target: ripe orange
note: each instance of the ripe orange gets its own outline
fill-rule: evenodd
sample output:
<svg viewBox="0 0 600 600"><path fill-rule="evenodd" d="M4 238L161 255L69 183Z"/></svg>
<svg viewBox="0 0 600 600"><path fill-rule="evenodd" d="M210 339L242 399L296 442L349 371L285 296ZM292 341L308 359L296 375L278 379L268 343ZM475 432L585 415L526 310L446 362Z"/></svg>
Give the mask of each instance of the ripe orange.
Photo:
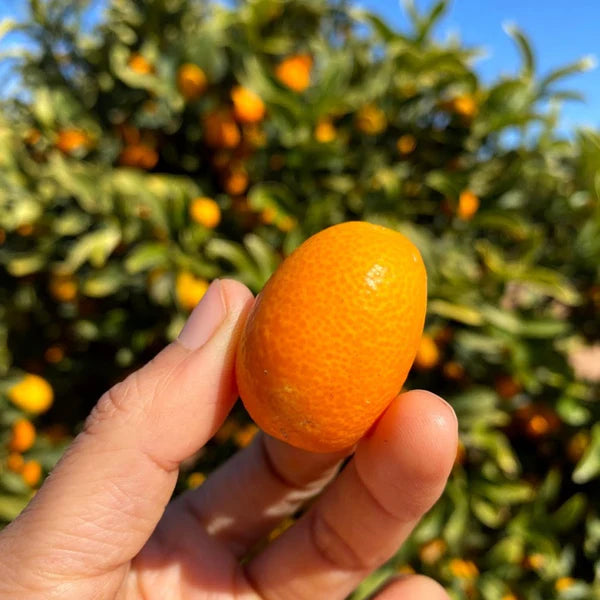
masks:
<svg viewBox="0 0 600 600"><path fill-rule="evenodd" d="M177 88L186 101L194 100L203 95L208 85L208 80L204 71L198 66L192 63L186 63L181 65L177 72Z"/></svg>
<svg viewBox="0 0 600 600"><path fill-rule="evenodd" d="M70 275L53 275L49 283L49 291L53 298L61 302L72 302L77 297L78 287L76 279Z"/></svg>
<svg viewBox="0 0 600 600"><path fill-rule="evenodd" d="M219 206L213 199L206 197L197 197L192 200L189 207L189 212L191 219L207 228L212 229L216 227L221 222L221 211Z"/></svg>
<svg viewBox="0 0 600 600"><path fill-rule="evenodd" d="M142 55L138 53L133 53L130 57L128 61L128 65L131 70L138 74L142 75L146 75L150 74L154 72L154 66Z"/></svg>
<svg viewBox="0 0 600 600"><path fill-rule="evenodd" d="M470 190L464 190L460 193L457 211L457 216L464 221L472 219L479 208L480 202L479 198Z"/></svg>
<svg viewBox="0 0 600 600"><path fill-rule="evenodd" d="M137 167L145 169L152 169L157 164L159 157L155 149L148 145L143 143L138 144L132 144L124 147L119 157L119 164L123 166L133 167Z"/></svg>
<svg viewBox="0 0 600 600"><path fill-rule="evenodd" d="M417 140L413 135L409 134L404 134L398 138L396 145L398 152L402 155L407 155L411 153L415 150L417 144Z"/></svg>
<svg viewBox="0 0 600 600"><path fill-rule="evenodd" d="M256 93L249 89L239 86L235 86L231 92L231 97L233 104L234 115L241 123L256 123L261 121L265 117L266 107L263 101Z"/></svg>
<svg viewBox="0 0 600 600"><path fill-rule="evenodd" d="M422 545L419 550L419 557L422 562L428 565L436 563L443 555L447 549L447 544L442 538L436 538L429 541Z"/></svg>
<svg viewBox="0 0 600 600"><path fill-rule="evenodd" d="M440 353L436 343L430 335L424 334L421 339L418 347L415 359L415 366L424 370L430 369L436 366L439 361Z"/></svg>
<svg viewBox="0 0 600 600"><path fill-rule="evenodd" d="M204 279L198 277L187 271L182 271L177 275L175 289L178 301L182 308L189 311L193 310L200 301L206 292L209 286L209 282Z"/></svg>
<svg viewBox="0 0 600 600"><path fill-rule="evenodd" d="M302 54L289 57L280 62L275 71L275 75L280 82L294 91L301 93L309 87L310 83L313 60L311 56L306 54Z"/></svg>
<svg viewBox="0 0 600 600"><path fill-rule="evenodd" d="M22 418L14 422L12 426L12 433L9 445L9 449L15 452L24 452L30 449L35 442L36 436L36 431L34 425L27 419Z"/></svg>
<svg viewBox="0 0 600 600"><path fill-rule="evenodd" d="M35 487L40 481L42 476L42 469L41 465L38 461L34 460L28 460L23 466L21 471L21 475L26 484L31 487Z"/></svg>
<svg viewBox="0 0 600 600"><path fill-rule="evenodd" d="M247 172L243 167L236 167L229 172L225 177L224 182L224 187L227 193L234 196L240 195L244 193L248 187L249 179Z"/></svg>
<svg viewBox="0 0 600 600"><path fill-rule="evenodd" d="M240 142L241 138L241 134L237 124L234 120L232 115L229 111L223 110L217 110L207 114L204 118L204 132L206 144L213 148L235 148Z"/></svg>
<svg viewBox="0 0 600 600"><path fill-rule="evenodd" d="M265 432L298 447L317 452L327 452L349 448L361 438L401 389L416 354L424 323L426 304L426 271L417 247L401 234L383 227L363 222L349 222L328 228L309 239L287 258L268 282L256 301L243 331L237 353L236 374L240 395L250 415Z"/></svg>
<svg viewBox="0 0 600 600"><path fill-rule="evenodd" d="M450 109L460 116L466 119L471 119L478 113L478 106L476 98L468 94L454 97L450 102Z"/></svg>
<svg viewBox="0 0 600 600"><path fill-rule="evenodd" d="M318 122L315 128L314 135L315 139L320 143L327 143L331 142L336 139L337 133L336 129L331 121L327 119L323 119Z"/></svg>
<svg viewBox="0 0 600 600"><path fill-rule="evenodd" d="M56 141L56 147L65 154L69 154L78 150L88 148L91 144L91 138L86 132L76 129L64 129L58 133Z"/></svg>
<svg viewBox="0 0 600 600"><path fill-rule="evenodd" d="M20 473L23 467L25 462L23 456L16 452L11 452L8 456L6 460L6 466L8 470L16 473Z"/></svg>
<svg viewBox="0 0 600 600"><path fill-rule="evenodd" d="M39 414L49 409L52 404L54 395L53 388L46 380L39 376L31 373L26 373L22 379L8 390L8 396L12 403L23 410L35 414Z"/></svg>
<svg viewBox="0 0 600 600"><path fill-rule="evenodd" d="M360 108L356 114L356 125L359 130L368 135L376 135L384 131L387 126L387 118L384 112L379 107L369 104Z"/></svg>

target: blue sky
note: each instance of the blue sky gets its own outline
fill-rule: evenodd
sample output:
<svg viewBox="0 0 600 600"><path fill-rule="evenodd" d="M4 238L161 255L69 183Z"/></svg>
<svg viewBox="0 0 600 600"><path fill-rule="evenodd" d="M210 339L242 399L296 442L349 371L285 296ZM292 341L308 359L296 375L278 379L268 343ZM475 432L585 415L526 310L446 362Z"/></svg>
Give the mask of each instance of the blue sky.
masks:
<svg viewBox="0 0 600 600"><path fill-rule="evenodd" d="M503 24L509 22L515 23L525 31L531 41L537 56L539 69L541 73L588 55L600 55L600 39L597 25L600 21L600 2L596 0L579 0L570 3L563 0L453 0L447 13L439 24L436 35L440 40L451 34L458 35L468 45L480 47L486 49L486 57L479 60L475 67L485 81L490 81L503 72L513 72L519 67L519 58L513 43L503 29ZM586 97L586 103L567 103L563 109L562 130L570 130L579 125L600 127L600 69L596 68L583 74L574 76L566 81L567 86L582 92ZM407 26L406 16L399 0L356 0L355 4L372 10L381 14L398 27L403 28ZM0 0L0 17L23 16L26 0ZM417 5L423 7L431 5L433 0L417 0ZM99 6L105 0L93 0L92 4ZM0 68L0 86L3 81Z"/></svg>

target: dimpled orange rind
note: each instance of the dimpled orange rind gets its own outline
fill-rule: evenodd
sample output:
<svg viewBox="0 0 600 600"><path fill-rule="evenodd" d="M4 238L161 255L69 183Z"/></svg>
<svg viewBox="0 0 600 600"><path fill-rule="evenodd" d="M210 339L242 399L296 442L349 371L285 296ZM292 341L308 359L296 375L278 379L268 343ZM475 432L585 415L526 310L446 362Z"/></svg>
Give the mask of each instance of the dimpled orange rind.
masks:
<svg viewBox="0 0 600 600"><path fill-rule="evenodd" d="M315 452L331 452L352 447L368 430L402 388L414 359L422 333L426 311L427 283L426 271L419 251L404 235L384 227L363 222L347 222L326 229L309 238L280 265L257 298L248 318L237 349L236 376L240 396L251 417L265 432L294 446Z"/></svg>

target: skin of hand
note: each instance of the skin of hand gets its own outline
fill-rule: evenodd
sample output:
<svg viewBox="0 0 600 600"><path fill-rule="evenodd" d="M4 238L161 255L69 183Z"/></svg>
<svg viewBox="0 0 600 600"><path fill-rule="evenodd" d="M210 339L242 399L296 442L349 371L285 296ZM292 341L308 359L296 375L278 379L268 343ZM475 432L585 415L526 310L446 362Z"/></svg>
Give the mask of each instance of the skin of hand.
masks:
<svg viewBox="0 0 600 600"><path fill-rule="evenodd" d="M436 395L423 391L408 391L394 400L366 437L359 442L340 473L341 462L351 453L315 454L299 450L262 434L217 470L198 489L187 492L169 503L177 478L179 464L197 451L212 437L237 399L233 366L235 347L253 299L245 286L231 280L215 280L177 338L150 362L103 395L87 420L84 427L23 513L0 533L0 597L6 600L62 599L229 600L342 600L372 571L391 557L441 494L452 467L457 445L457 420L451 407ZM426 577L415 575L395 579L376 595L377 600L448 600L442 587ZM248 557L248 551L283 519L325 489L296 523L259 552Z"/></svg>

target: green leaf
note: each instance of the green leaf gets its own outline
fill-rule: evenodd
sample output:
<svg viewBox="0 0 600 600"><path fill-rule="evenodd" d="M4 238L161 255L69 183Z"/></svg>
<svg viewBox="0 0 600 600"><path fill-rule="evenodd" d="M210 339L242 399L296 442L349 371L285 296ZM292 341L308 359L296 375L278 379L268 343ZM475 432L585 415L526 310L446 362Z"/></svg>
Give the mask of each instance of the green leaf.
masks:
<svg viewBox="0 0 600 600"><path fill-rule="evenodd" d="M586 451L578 463L573 473L572 479L575 483L582 484L594 479L600 475L600 423L596 423L591 431L591 438L590 443Z"/></svg>
<svg viewBox="0 0 600 600"><path fill-rule="evenodd" d="M551 519L558 531L565 532L570 530L584 517L587 504L587 500L585 495L581 493L577 493L570 498L557 509L552 516Z"/></svg>
<svg viewBox="0 0 600 600"><path fill-rule="evenodd" d="M130 273L134 274L166 265L169 259L168 246L160 242L144 242L137 245L127 256L124 262L125 269Z"/></svg>
<svg viewBox="0 0 600 600"><path fill-rule="evenodd" d="M565 394L559 400L557 404L557 411L565 423L574 426L580 426L589 422L592 417L592 412L581 400Z"/></svg>
<svg viewBox="0 0 600 600"><path fill-rule="evenodd" d="M505 511L499 511L497 506L495 504L485 500L474 495L471 499L471 507L476 517L486 526L492 528L497 528L505 523L508 515Z"/></svg>
<svg viewBox="0 0 600 600"><path fill-rule="evenodd" d="M491 548L487 555L492 564L517 564L522 561L524 553L524 540L519 536L511 535L503 538Z"/></svg>
<svg viewBox="0 0 600 600"><path fill-rule="evenodd" d="M465 481L454 478L447 485L446 492L453 505L452 510L444 528L443 538L447 541L450 548L457 548L464 539L469 520L469 504L468 500L469 496Z"/></svg>
<svg viewBox="0 0 600 600"><path fill-rule="evenodd" d="M564 78L575 74L582 73L595 68L596 64L596 59L592 56L586 56L566 66L554 70L540 80L539 85L540 90L545 90L554 83Z"/></svg>
<svg viewBox="0 0 600 600"><path fill-rule="evenodd" d="M0 518L9 521L14 520L22 511L27 505L29 501L28 497L24 495L18 495L0 494Z"/></svg>
<svg viewBox="0 0 600 600"><path fill-rule="evenodd" d="M531 485L524 481L507 482L497 483L479 481L474 486L474 491L491 502L499 506L515 504L519 504L530 501L534 496L534 491Z"/></svg>
<svg viewBox="0 0 600 600"><path fill-rule="evenodd" d="M258 236L254 234L248 234L244 239L244 244L252 257L258 268L259 277L263 280L261 287L264 285L276 268L279 261L272 247Z"/></svg>
<svg viewBox="0 0 600 600"><path fill-rule="evenodd" d="M116 265L110 265L102 269L94 272L88 275L83 279L82 290L85 295L92 297L104 297L114 293L121 288L125 282L124 276L120 267Z"/></svg>
<svg viewBox="0 0 600 600"><path fill-rule="evenodd" d="M559 493L560 493L562 480L561 473L556 467L549 471L549 472L541 485L538 489L536 498L536 502L541 503L542 505L551 503L555 501Z"/></svg>
<svg viewBox="0 0 600 600"><path fill-rule="evenodd" d="M46 257L44 254L37 252L27 254L23 253L18 255L14 255L6 262L6 268L9 273L15 277L23 277L39 271L45 267L46 261Z"/></svg>
<svg viewBox="0 0 600 600"><path fill-rule="evenodd" d="M451 174L446 171L436 170L431 170L425 178L425 184L434 190L447 197L454 198L458 197L460 193L464 188L466 182L463 176Z"/></svg>
<svg viewBox="0 0 600 600"><path fill-rule="evenodd" d="M86 234L78 239L71 247L68 252L65 261L61 264L61 268L68 273L73 273L83 264L87 261L93 266L98 268L104 266L108 258L121 240L121 232L119 226L114 222L109 221L98 230Z"/></svg>
<svg viewBox="0 0 600 600"><path fill-rule="evenodd" d="M285 185L281 183L271 182L257 183L250 189L247 196L250 207L257 212L267 209L272 209L278 212L283 212L288 215L288 210L293 207L296 200L291 190Z"/></svg>
<svg viewBox="0 0 600 600"><path fill-rule="evenodd" d="M24 495L30 492L29 488L23 479L19 474L8 471L0 473L0 489L7 491L13 494Z"/></svg>
<svg viewBox="0 0 600 600"><path fill-rule="evenodd" d="M208 258L219 260L224 260L232 265L235 269L235 275L244 283L257 292L260 288L264 278L262 274L241 245L231 241L217 238L213 238L206 244L205 251Z"/></svg>
<svg viewBox="0 0 600 600"><path fill-rule="evenodd" d="M521 55L523 64L522 67L522 74L527 78L532 78L535 70L535 61L533 51L529 42L523 32L514 24L506 23L503 27L505 31L515 42Z"/></svg>
<svg viewBox="0 0 600 600"><path fill-rule="evenodd" d="M517 476L521 469L518 459L513 449L505 435L499 431L473 431L471 434L471 444L475 447L486 451L493 458L500 469L506 474L511 477Z"/></svg>
<svg viewBox="0 0 600 600"><path fill-rule="evenodd" d="M7 17L0 20L0 41L9 33L17 29L19 24L16 20Z"/></svg>
<svg viewBox="0 0 600 600"><path fill-rule="evenodd" d="M428 303L428 313L456 321L467 325L476 326L482 325L484 321L481 312L476 308L465 305L460 305L436 298Z"/></svg>
<svg viewBox="0 0 600 600"><path fill-rule="evenodd" d="M541 339L554 338L567 332L571 325L566 321L554 319L521 319L516 313L507 311L490 305L483 305L480 310L482 315L488 323L510 334L530 338L537 338Z"/></svg>
<svg viewBox="0 0 600 600"><path fill-rule="evenodd" d="M399 33L395 31L392 27L381 18L375 14L366 11L356 7L351 14L357 20L367 22L373 29L381 39L387 43L391 42L401 37Z"/></svg>
<svg viewBox="0 0 600 600"><path fill-rule="evenodd" d="M52 223L52 229L57 235L63 237L72 236L76 236L82 233L89 227L91 220L88 214L78 211L72 210L54 219Z"/></svg>
<svg viewBox="0 0 600 600"><path fill-rule="evenodd" d="M35 92L33 103L31 107L32 112L38 122L45 127L50 128L54 127L55 115L55 111L52 100L51 92L49 88L45 87L39 87Z"/></svg>
<svg viewBox="0 0 600 600"><path fill-rule="evenodd" d="M419 19L417 41L422 42L428 39L431 35L435 26L439 21L448 8L448 2L445 0L441 0L436 3L425 17Z"/></svg>

